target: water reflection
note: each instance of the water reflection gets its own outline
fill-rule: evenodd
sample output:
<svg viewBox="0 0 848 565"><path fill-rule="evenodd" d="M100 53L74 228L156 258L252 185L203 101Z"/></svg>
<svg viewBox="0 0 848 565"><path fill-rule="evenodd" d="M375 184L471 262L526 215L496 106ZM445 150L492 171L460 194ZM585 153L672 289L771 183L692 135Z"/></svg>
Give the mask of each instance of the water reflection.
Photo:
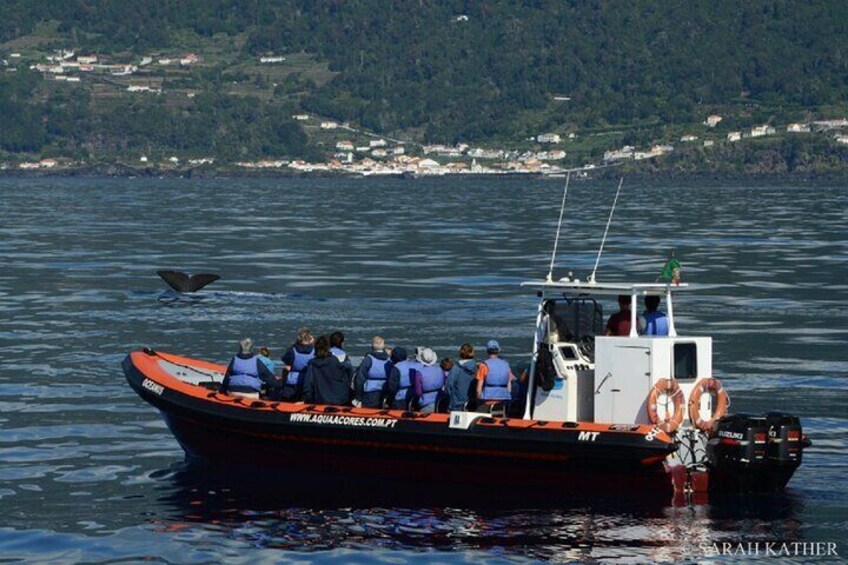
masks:
<svg viewBox="0 0 848 565"><path fill-rule="evenodd" d="M359 488L353 483L345 490L279 483L273 492L263 488L267 483L253 475L227 474L180 464L156 475L168 492L158 501L171 511L169 519L157 523L156 530L165 533L201 531L254 547L313 552L344 549L368 551L466 551L558 561L593 559L635 563L701 559L714 542L797 541L804 539L800 516L804 510L801 499L792 494L743 498L728 497L700 505L672 506L655 498L632 495L556 497L554 485L539 485L533 489L508 493L448 491L443 487L408 484L406 489Z"/></svg>

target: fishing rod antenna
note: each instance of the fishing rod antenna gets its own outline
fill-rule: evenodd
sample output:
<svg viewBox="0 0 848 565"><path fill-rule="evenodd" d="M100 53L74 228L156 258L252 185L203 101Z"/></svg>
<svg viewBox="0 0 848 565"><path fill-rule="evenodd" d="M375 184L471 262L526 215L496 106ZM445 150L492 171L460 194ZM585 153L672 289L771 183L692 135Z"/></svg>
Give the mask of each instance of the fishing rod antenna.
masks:
<svg viewBox="0 0 848 565"><path fill-rule="evenodd" d="M549 271L545 280L549 283L553 282L553 271L561 229L564 212L564 208L569 185L571 170L568 170L566 174L566 180L564 188L561 206L555 238L554 247L553 247Z"/></svg>
<svg viewBox="0 0 848 565"><path fill-rule="evenodd" d="M588 282L594 284L596 281L596 273L611 223L623 183L623 176L620 180L615 196L599 249L591 275L589 277Z"/></svg>

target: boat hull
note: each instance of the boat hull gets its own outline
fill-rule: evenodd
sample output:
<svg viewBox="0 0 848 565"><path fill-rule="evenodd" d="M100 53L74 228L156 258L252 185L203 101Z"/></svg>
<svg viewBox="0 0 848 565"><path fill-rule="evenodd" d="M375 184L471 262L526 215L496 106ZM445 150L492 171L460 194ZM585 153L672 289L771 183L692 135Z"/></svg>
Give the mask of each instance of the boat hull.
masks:
<svg viewBox="0 0 848 565"><path fill-rule="evenodd" d="M676 484L666 459L677 449L669 436L649 426L614 425L531 421L518 419L481 417L466 429L450 427L450 414L424 415L410 412L247 400L224 395L199 385L182 382L162 367L185 366L221 370L218 366L162 353L131 352L122 363L128 382L141 397L160 410L168 426L192 463L273 469L306 475L377 478L478 485L527 483L542 484L563 491L646 489L672 494Z"/></svg>

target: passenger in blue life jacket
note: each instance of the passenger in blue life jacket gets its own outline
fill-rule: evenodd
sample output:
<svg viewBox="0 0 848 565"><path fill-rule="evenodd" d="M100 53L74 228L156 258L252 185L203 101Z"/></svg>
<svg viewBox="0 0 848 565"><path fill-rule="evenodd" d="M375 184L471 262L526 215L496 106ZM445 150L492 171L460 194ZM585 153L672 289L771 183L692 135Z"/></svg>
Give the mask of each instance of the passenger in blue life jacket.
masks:
<svg viewBox="0 0 848 565"><path fill-rule="evenodd" d="M393 365L388 378L386 398L388 407L393 409L409 410L412 395L412 388L416 377L423 365L415 359L409 359L405 348L398 346L393 349L390 358Z"/></svg>
<svg viewBox="0 0 848 565"><path fill-rule="evenodd" d="M329 335L330 352L342 363L349 360L347 354L343 349L344 339L344 334L338 330Z"/></svg>
<svg viewBox="0 0 848 565"><path fill-rule="evenodd" d="M379 336L373 336L371 351L365 355L356 372L354 380L354 388L356 401L364 407L377 408L382 408L385 400L388 379L392 366L391 360L386 352L385 340Z"/></svg>
<svg viewBox="0 0 848 565"><path fill-rule="evenodd" d="M284 381L280 391L282 400L296 401L301 399L303 393L302 380L302 373L311 359L314 358L314 337L309 328L303 327L298 330L297 341L285 353L281 358L284 365L283 377Z"/></svg>
<svg viewBox="0 0 848 565"><path fill-rule="evenodd" d="M330 350L329 339L325 336L320 336L315 343L315 356L308 364L304 372L303 378L304 400L310 403L341 405L350 405L350 374L347 369Z"/></svg>
<svg viewBox="0 0 848 565"><path fill-rule="evenodd" d="M276 369L274 361L271 358L271 354L269 348L265 346L259 347L259 359L264 363L271 373L276 375Z"/></svg>
<svg viewBox="0 0 848 565"><path fill-rule="evenodd" d="M414 390L416 399L415 403L419 412L430 413L435 411L437 404L442 392L445 382L445 375L438 363L438 356L432 349L419 347L416 352L416 359L423 364L414 382Z"/></svg>
<svg viewBox="0 0 848 565"><path fill-rule="evenodd" d="M490 340L487 344L487 350L488 358L478 365L477 376L477 395L480 402L484 404L490 404L496 402L503 402L508 404L511 398L512 383L515 378L508 363L499 357L500 349L499 343L495 340Z"/></svg>
<svg viewBox="0 0 848 565"><path fill-rule="evenodd" d="M240 341L240 352L233 357L227 367L219 392L251 398L258 398L264 386L268 389L269 397L275 394L278 383L273 373L269 371L258 355L252 352L253 344L251 338L245 338Z"/></svg>
<svg viewBox="0 0 848 565"><path fill-rule="evenodd" d="M645 312L641 315L641 327L644 328L643 335L652 335L667 336L669 332L668 318L662 311L658 310L660 302L660 296L648 295L644 297Z"/></svg>
<svg viewBox="0 0 848 565"><path fill-rule="evenodd" d="M476 380L477 364L474 358L474 348L470 343L464 343L459 350L459 359L448 372L445 387L446 392L449 398L448 410L453 411L462 411L474 408L476 396Z"/></svg>

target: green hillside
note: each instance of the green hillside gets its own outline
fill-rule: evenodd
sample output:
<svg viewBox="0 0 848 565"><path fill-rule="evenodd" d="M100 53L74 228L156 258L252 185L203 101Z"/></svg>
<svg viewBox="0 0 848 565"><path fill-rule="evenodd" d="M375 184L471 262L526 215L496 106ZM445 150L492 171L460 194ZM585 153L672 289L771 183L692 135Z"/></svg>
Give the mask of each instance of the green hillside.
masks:
<svg viewBox="0 0 848 565"><path fill-rule="evenodd" d="M336 138L325 136L316 123L293 120L300 112L378 134L421 143L510 145L515 148L540 133L576 134L567 160L580 163L624 144L644 145L675 140L716 112L726 118L712 134L720 140L732 129L848 116L848 3L837 1L656 2L468 1L417 0L387 3L370 1L185 1L5 0L0 9L0 151L8 155L50 156L94 160L118 160L139 154L212 156L229 161L267 157L321 159L331 154ZM125 76L112 70L79 73L80 81L56 80L49 70L29 69L61 50L98 57L98 63L137 67ZM840 146L801 138L802 146L841 154ZM159 64L163 59L177 61L191 53L199 57L189 64ZM131 85L151 87L153 93L129 92ZM261 57L285 57L278 62L262 63ZM690 150L691 159L710 160ZM778 152L790 151L780 140Z"/></svg>

